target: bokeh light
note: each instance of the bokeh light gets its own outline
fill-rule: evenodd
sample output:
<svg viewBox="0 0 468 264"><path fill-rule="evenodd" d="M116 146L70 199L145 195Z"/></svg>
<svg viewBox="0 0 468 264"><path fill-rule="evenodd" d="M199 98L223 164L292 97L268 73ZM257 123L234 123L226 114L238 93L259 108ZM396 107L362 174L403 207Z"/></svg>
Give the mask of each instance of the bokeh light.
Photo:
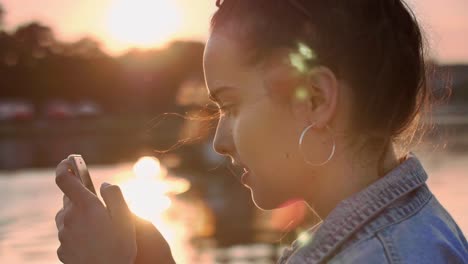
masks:
<svg viewBox="0 0 468 264"><path fill-rule="evenodd" d="M310 68L308 67L309 63L315 59L316 59L316 55L314 51L309 47L305 44L301 42L300 42L296 45L298 45L297 50L296 52L291 52L289 55L289 59L291 64L295 69L301 73L305 74Z"/></svg>

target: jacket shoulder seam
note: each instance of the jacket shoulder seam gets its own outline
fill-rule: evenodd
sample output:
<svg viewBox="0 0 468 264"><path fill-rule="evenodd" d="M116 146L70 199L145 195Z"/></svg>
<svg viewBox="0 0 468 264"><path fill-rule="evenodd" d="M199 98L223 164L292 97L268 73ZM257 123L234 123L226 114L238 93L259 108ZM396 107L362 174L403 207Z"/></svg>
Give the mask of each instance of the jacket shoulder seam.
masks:
<svg viewBox="0 0 468 264"><path fill-rule="evenodd" d="M390 227L394 226L409 219L410 218L418 214L434 197L432 194L421 206L415 210L399 218L394 221L390 222L379 227L374 230L369 232L369 234L365 237L362 239L366 239L368 237L376 236L379 233ZM397 208L392 208L395 209Z"/></svg>
<svg viewBox="0 0 468 264"><path fill-rule="evenodd" d="M394 222L387 224L374 231L373 235L377 237L383 248L386 256L390 264L394 264L401 263L401 259L394 246L394 242L392 239L385 235L385 233L390 232L389 228L394 227L399 224L405 221L418 214L434 197L432 194L424 203L418 209L403 217Z"/></svg>
<svg viewBox="0 0 468 264"><path fill-rule="evenodd" d="M389 264L394 264L401 263L401 259L395 248L391 239L387 239L387 238L381 235L381 233L376 233L376 236L382 247L384 251L387 260Z"/></svg>

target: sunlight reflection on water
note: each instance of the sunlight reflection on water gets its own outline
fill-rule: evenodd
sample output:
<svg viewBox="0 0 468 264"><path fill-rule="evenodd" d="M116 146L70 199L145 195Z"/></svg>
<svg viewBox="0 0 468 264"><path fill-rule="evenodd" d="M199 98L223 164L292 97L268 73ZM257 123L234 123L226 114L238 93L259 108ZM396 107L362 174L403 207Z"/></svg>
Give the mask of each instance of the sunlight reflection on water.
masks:
<svg viewBox="0 0 468 264"><path fill-rule="evenodd" d="M171 221L169 210L173 204L170 196L183 193L189 190L190 184L187 180L170 177L168 175L167 169L161 166L158 159L151 157L141 157L133 166L133 173L124 170L119 176L119 180L117 183L121 188L125 198L131 210L137 215L153 223L161 233L168 243L174 247L180 248L185 246L177 242L186 239L189 235L186 229L182 228L181 223L175 223L181 227L174 226L174 221ZM188 242L184 240L183 243Z"/></svg>
<svg viewBox="0 0 468 264"><path fill-rule="evenodd" d="M132 211L155 224L170 244L178 263L213 263L218 255L222 254L236 257L240 254L255 254L253 246L246 248L238 247L227 250L215 250L209 246L202 251L198 251L189 243L194 230L210 224L205 217L202 201L179 199L175 194L188 190L190 186L187 182L167 174L167 170L160 167L157 161L145 158L136 163L125 163L109 166L92 166L90 169L96 188L104 182L120 185ZM58 246L57 234L54 221L55 214L62 205L62 195L59 189L55 186L53 169L37 169L12 172L0 172L0 252L0 263L59 263L55 253ZM428 184L432 191L452 215L465 233L468 233L468 211L466 205L468 198L468 157L467 153L450 154L443 152L437 153L425 153L420 155L421 160L429 174Z"/></svg>

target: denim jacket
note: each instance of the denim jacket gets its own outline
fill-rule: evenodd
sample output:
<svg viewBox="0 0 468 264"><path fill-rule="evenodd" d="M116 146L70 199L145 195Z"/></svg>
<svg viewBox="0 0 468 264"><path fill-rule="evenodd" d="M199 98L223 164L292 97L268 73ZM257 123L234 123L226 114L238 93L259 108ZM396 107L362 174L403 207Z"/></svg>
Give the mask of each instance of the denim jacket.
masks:
<svg viewBox="0 0 468 264"><path fill-rule="evenodd" d="M321 225L315 230L309 230L305 235L298 239L288 248L283 253L278 263L296 264L311 263L409 263L413 264L424 263L468 263L468 245L463 233L449 214L431 192L426 184L427 174L414 153L409 153L406 160L383 177L363 190L340 202L325 219Z"/></svg>

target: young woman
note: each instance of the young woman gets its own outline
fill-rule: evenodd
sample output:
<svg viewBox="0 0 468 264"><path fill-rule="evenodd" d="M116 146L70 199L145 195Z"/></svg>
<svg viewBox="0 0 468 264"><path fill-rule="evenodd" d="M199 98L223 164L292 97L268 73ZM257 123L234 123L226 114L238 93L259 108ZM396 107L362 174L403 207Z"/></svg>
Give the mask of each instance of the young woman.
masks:
<svg viewBox="0 0 468 264"><path fill-rule="evenodd" d="M220 106L220 115L213 147L217 152L232 159L233 164L246 169L240 180L251 190L252 198L258 207L267 210L277 208L302 199L323 219L322 223L286 250L279 263L468 263L467 241L457 225L426 186L427 174L413 152L399 151L415 133L420 117L426 110L432 94L425 81L423 40L415 17L401 0L255 0L225 0L212 19L212 30L205 49L204 66L208 95ZM56 219L61 244L57 254L64 263L173 263L169 246L151 225L133 219L117 186L101 186L101 192L107 207L78 183L65 160L57 168L56 182L65 194L64 205Z"/></svg>

